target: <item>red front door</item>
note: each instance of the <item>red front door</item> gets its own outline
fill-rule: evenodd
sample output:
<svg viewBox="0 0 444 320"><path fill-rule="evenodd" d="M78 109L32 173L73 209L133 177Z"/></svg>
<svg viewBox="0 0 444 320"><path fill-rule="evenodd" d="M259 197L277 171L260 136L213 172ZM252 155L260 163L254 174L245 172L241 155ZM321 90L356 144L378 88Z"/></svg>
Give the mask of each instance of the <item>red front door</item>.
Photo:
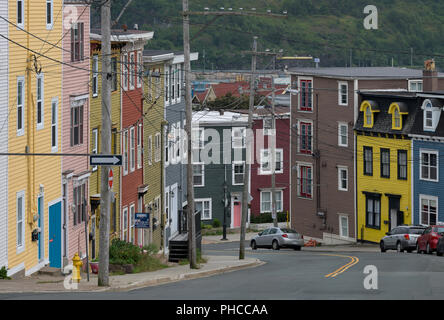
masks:
<svg viewBox="0 0 444 320"><path fill-rule="evenodd" d="M234 202L233 207L233 227L236 228L241 226L241 203L239 202Z"/></svg>

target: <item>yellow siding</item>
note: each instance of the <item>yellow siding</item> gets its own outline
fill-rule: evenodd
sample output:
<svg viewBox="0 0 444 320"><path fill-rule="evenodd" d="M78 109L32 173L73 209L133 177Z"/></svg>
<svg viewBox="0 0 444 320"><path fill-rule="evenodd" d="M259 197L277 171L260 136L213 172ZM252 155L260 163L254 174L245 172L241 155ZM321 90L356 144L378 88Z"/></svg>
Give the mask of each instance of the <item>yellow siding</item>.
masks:
<svg viewBox="0 0 444 320"><path fill-rule="evenodd" d="M44 240L45 248L44 259L48 258L48 203L61 199L61 157L19 157L9 157L9 175L8 198L9 217L8 222L8 251L9 269L16 268L23 263L26 271L39 265L37 242L31 242L31 231L37 227L37 221L33 221L33 217L37 212L37 197L40 191L40 186L44 187ZM10 43L9 50L9 105L11 109L9 116L9 152L18 153L24 153L27 145L30 152L41 153L51 153L51 99L58 98L58 153L61 147L61 98L62 68L61 64L43 57L38 57L36 65L40 68L44 76L44 129L36 131L36 70L33 63L30 70L27 66L27 60L31 57L31 53L15 44ZM54 16L54 25L52 30L46 30L46 1L42 0L25 2L25 29L51 43L57 43L62 34L62 21ZM11 25L9 29L9 38L37 52L41 52L55 60L62 61L62 54L61 49L55 48L31 36ZM16 220L17 209L16 196L18 191L25 191L25 250L17 255L16 245L17 241ZM17 136L17 76L23 76L25 80L25 130L23 136ZM16 22L17 1L9 0L9 16L12 22ZM53 12L61 12L62 0L54 0ZM29 10L29 21L27 16Z"/></svg>
<svg viewBox="0 0 444 320"><path fill-rule="evenodd" d="M364 240L367 241L379 243L382 237L388 232L389 224L384 222L389 220L389 199L386 194L400 195L400 210L404 212L404 218L405 224L412 220L411 211L411 173L410 169L411 163L411 141L407 139L392 139L384 136L376 137L357 135L357 176L358 230L358 239L362 239L362 230L364 230ZM381 228L378 230L366 227L366 197L363 192L377 193L381 194L381 217L380 222ZM390 178L381 178L380 170L381 166L380 161L380 148L390 149ZM407 180L398 180L398 168L397 164L398 158L398 150L406 150L408 159ZM368 176L364 175L364 163L363 159L364 153L364 146L373 147L373 176Z"/></svg>

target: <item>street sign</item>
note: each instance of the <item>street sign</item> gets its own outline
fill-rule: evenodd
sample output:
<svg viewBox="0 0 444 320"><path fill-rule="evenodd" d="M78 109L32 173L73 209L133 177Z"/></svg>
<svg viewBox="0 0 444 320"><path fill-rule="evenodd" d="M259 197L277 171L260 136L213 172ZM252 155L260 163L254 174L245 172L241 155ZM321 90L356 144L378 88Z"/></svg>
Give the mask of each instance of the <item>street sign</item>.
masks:
<svg viewBox="0 0 444 320"><path fill-rule="evenodd" d="M113 171L111 168L109 169L108 182L109 190L111 190L113 186Z"/></svg>
<svg viewBox="0 0 444 320"><path fill-rule="evenodd" d="M94 156L90 156L90 165L93 166L101 165L116 166L122 166L122 156L120 155L92 155Z"/></svg>
<svg viewBox="0 0 444 320"><path fill-rule="evenodd" d="M149 213L135 213L135 228L143 228L145 229L150 228L149 223Z"/></svg>

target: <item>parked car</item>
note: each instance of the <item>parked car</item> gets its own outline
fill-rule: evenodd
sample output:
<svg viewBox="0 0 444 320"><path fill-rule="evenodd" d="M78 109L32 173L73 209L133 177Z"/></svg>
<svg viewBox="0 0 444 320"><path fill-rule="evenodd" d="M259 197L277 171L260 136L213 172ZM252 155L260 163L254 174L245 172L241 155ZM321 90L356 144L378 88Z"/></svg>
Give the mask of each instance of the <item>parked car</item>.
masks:
<svg viewBox="0 0 444 320"><path fill-rule="evenodd" d="M399 252L404 252L405 250L410 253L416 249L417 241L418 239L423 233L426 228L422 226L400 226L393 228L390 232L386 233L386 236L381 239L380 244L381 252L386 252L386 250L396 250Z"/></svg>
<svg viewBox="0 0 444 320"><path fill-rule="evenodd" d="M437 250L437 247L439 239L444 235L444 226L440 226L435 225L431 226L430 226L425 229L423 234L418 238L417 249L417 253L425 253L423 252L430 254Z"/></svg>
<svg viewBox="0 0 444 320"><path fill-rule="evenodd" d="M290 247L296 250L300 250L304 243L303 235L294 230L286 228L281 228L273 227L265 230L261 232L251 240L251 248L254 250L261 247L267 248L271 248L278 251L281 247Z"/></svg>
<svg viewBox="0 0 444 320"><path fill-rule="evenodd" d="M436 250L437 255L439 256L443 256L444 252L444 237L441 237L438 242Z"/></svg>

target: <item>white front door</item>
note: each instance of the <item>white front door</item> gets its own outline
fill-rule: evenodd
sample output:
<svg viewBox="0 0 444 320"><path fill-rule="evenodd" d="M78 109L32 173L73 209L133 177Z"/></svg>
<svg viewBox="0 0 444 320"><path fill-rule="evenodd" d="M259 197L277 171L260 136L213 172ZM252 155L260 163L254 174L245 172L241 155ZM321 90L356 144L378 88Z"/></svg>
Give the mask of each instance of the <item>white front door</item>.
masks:
<svg viewBox="0 0 444 320"><path fill-rule="evenodd" d="M171 187L170 196L170 221L171 234L170 232L171 237L176 235L178 231L178 189L177 184Z"/></svg>
<svg viewBox="0 0 444 320"><path fill-rule="evenodd" d="M391 209L390 213L391 215L391 227L392 229L398 226L398 210L396 209Z"/></svg>

